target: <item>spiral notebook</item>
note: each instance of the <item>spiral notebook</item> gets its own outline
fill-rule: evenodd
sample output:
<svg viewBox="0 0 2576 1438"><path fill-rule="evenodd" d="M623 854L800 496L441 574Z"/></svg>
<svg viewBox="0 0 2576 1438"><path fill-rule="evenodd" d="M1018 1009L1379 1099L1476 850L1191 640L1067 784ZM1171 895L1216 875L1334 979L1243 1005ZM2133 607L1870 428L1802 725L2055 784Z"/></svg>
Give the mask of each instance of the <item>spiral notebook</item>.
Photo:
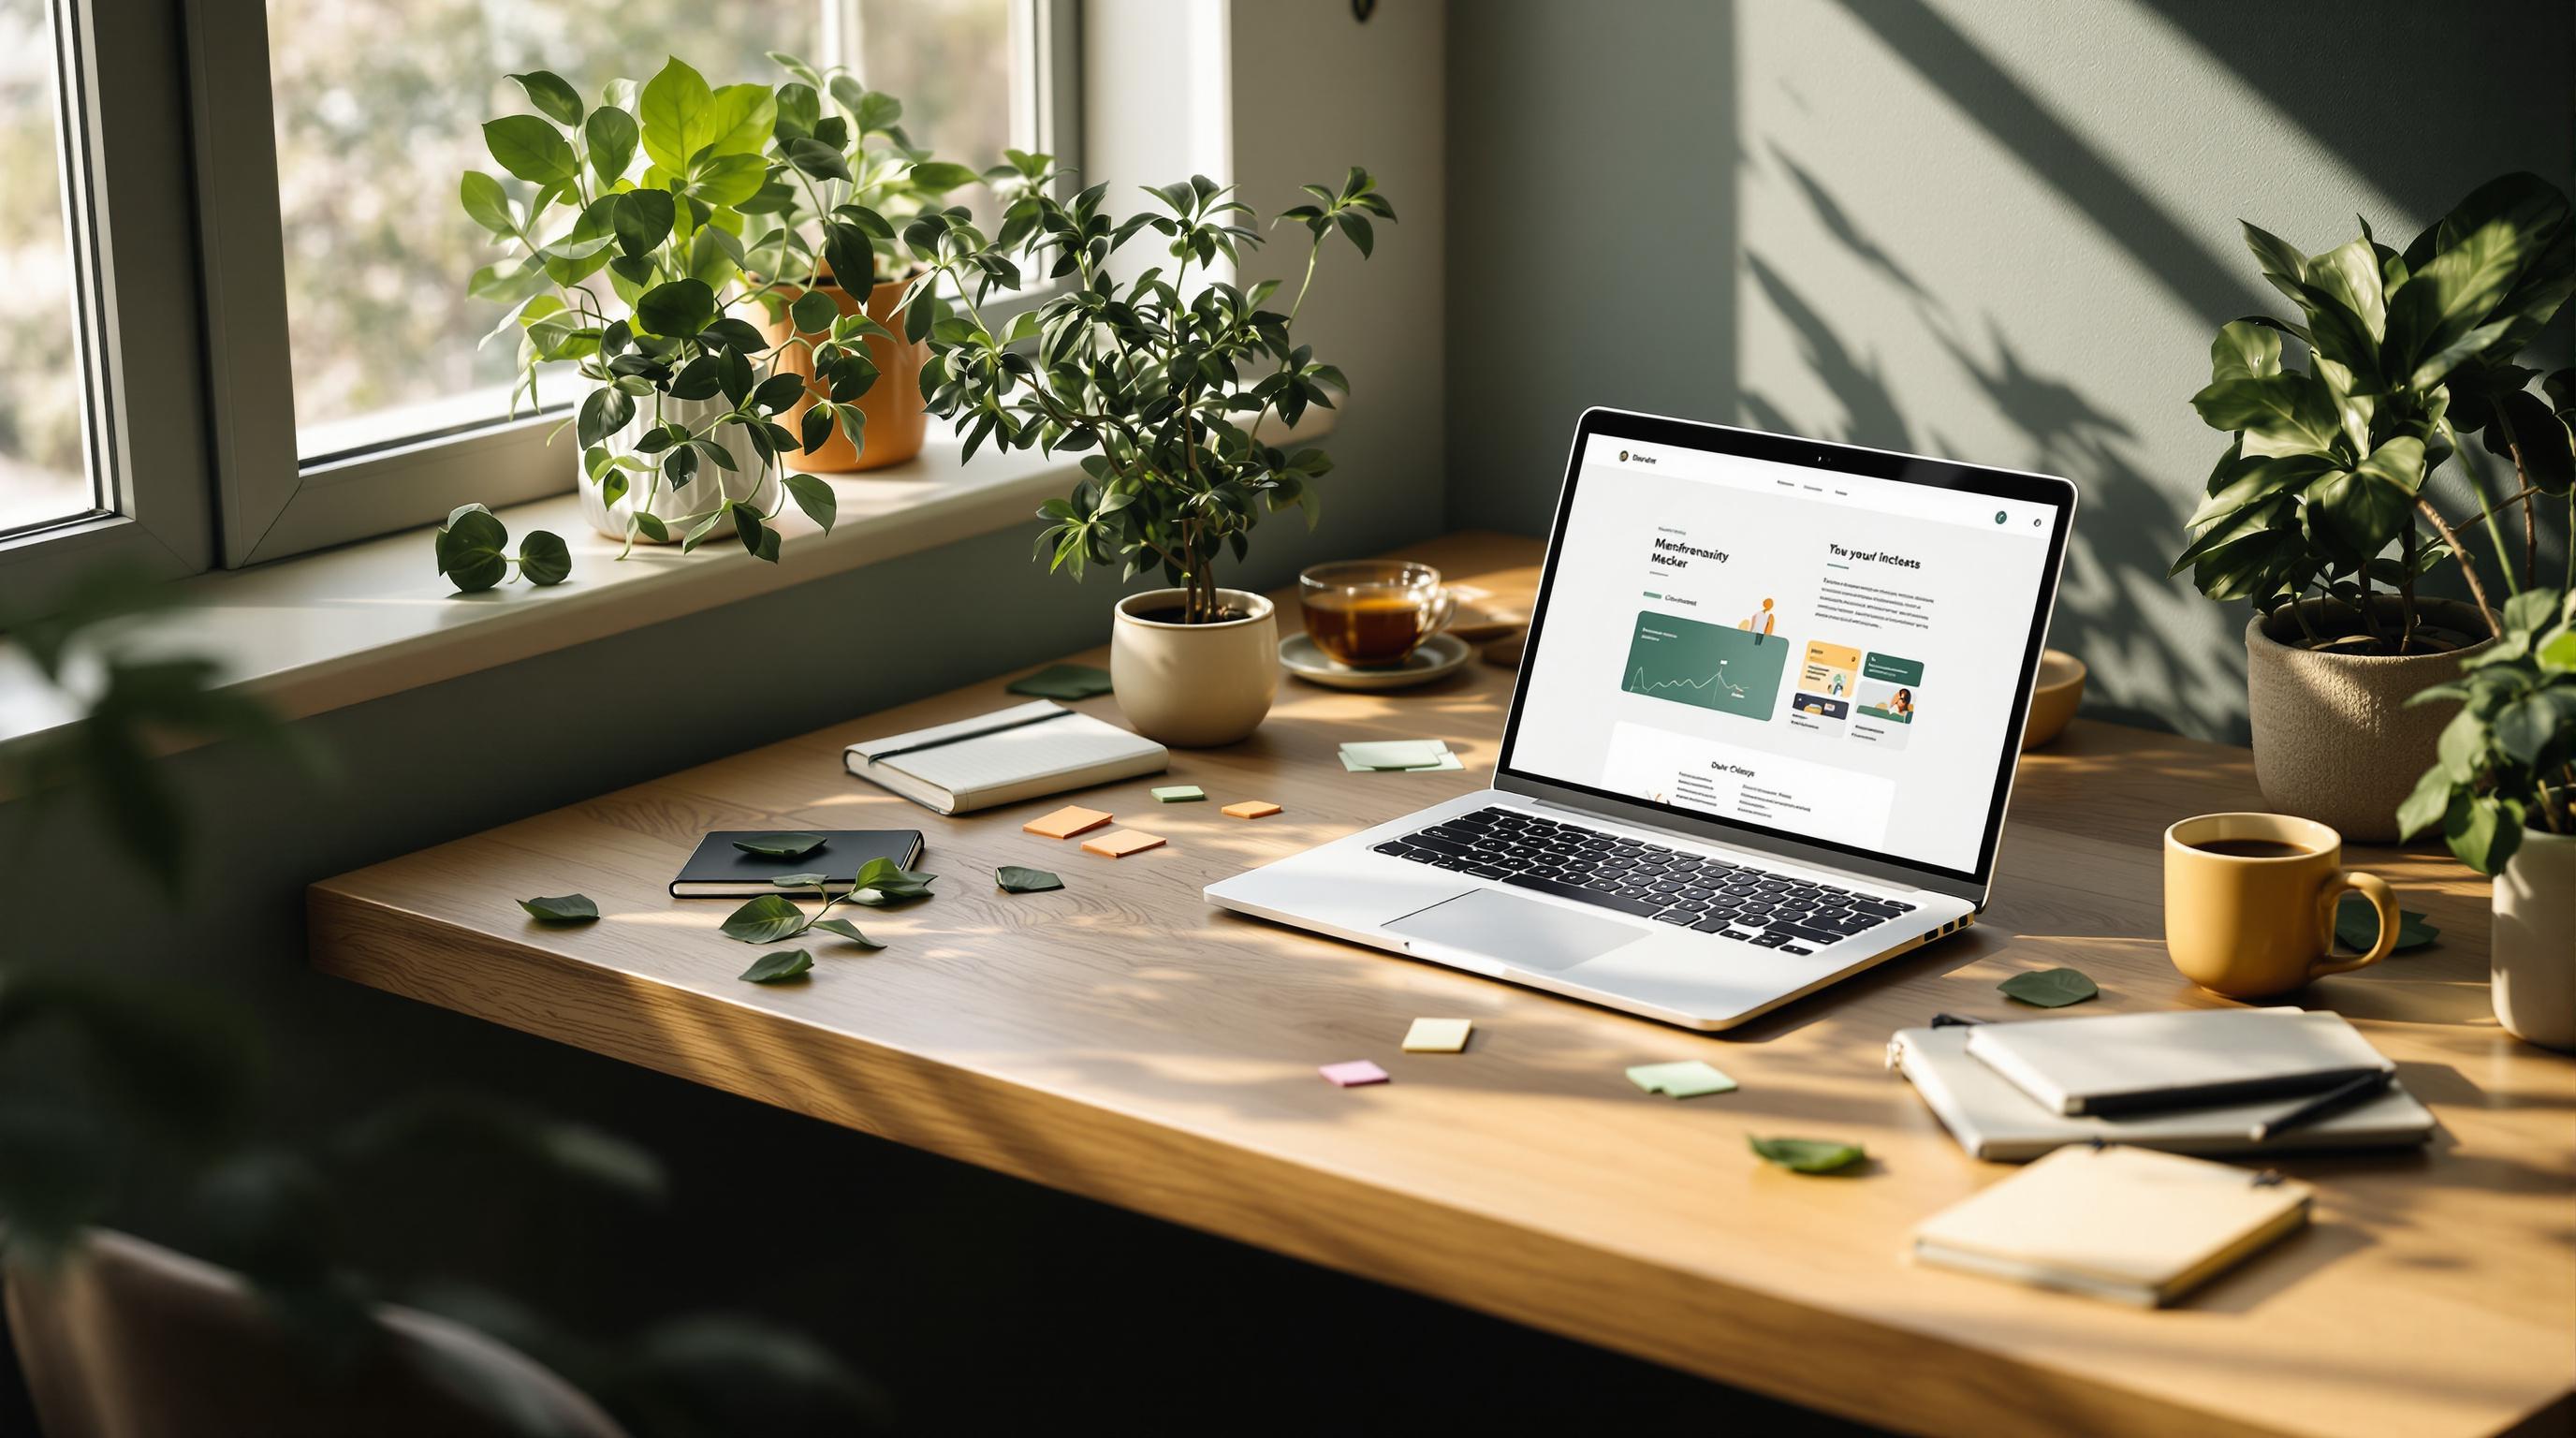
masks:
<svg viewBox="0 0 2576 1438"><path fill-rule="evenodd" d="M964 720L853 744L844 751L849 772L944 815L963 813L1167 769L1170 755L1163 745L1047 699Z"/></svg>

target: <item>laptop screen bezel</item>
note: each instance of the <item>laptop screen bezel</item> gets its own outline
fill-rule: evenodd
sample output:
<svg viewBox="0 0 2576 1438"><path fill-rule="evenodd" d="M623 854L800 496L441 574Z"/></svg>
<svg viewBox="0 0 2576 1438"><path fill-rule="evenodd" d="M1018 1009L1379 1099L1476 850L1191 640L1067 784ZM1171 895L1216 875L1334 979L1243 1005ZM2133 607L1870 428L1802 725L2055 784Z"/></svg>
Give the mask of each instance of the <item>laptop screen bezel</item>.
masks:
<svg viewBox="0 0 2576 1438"><path fill-rule="evenodd" d="M1583 413L1572 443L1495 772L1495 788L1632 821L1983 901L1993 870L2038 667L2053 609L2078 494L2063 478L1597 407ZM1517 766L1520 721L1545 637L1549 601L1561 577L1561 551L1591 441L1604 437L1638 444L1737 456L1823 472L1860 476L2049 506L2054 512L2047 557L2027 632L2010 723L1997 737L1994 786L1973 869L1958 869L1629 796Z"/></svg>

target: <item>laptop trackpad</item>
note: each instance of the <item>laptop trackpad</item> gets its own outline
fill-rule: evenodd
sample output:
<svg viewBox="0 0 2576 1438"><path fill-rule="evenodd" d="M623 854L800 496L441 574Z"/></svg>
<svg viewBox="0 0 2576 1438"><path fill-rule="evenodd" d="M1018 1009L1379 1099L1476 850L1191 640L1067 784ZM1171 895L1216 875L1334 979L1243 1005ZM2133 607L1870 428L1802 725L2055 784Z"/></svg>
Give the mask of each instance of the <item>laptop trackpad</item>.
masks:
<svg viewBox="0 0 2576 1438"><path fill-rule="evenodd" d="M1639 928L1577 910L1493 890L1479 889L1384 925L1394 933L1478 954L1526 969L1562 970L1644 937Z"/></svg>

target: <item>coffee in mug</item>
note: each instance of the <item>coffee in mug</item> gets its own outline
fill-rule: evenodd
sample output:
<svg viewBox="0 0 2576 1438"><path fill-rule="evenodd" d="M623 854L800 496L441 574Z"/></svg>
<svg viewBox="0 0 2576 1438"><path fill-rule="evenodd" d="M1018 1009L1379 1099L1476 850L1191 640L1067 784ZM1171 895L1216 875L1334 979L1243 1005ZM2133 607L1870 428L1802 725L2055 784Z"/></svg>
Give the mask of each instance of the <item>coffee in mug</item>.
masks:
<svg viewBox="0 0 2576 1438"><path fill-rule="evenodd" d="M1302 604L1308 636L1331 658L1349 667L1383 667L1401 664L1423 641L1447 625L1454 607L1436 568L1406 561L1351 561L1312 566L1300 575Z"/></svg>
<svg viewBox="0 0 2576 1438"><path fill-rule="evenodd" d="M2225 813L2192 817L2170 827L2165 834L2165 928L2169 957L2187 978L2213 992L2240 999L2264 999L2297 990L2313 979L2376 964L2393 949L2399 932L2399 911L2390 886L2374 875L2341 867L2341 836L2329 826L2297 817L2261 813ZM2372 904L2380 924L2371 949L2355 956L2333 953L2335 908L2345 892L2358 891Z"/></svg>

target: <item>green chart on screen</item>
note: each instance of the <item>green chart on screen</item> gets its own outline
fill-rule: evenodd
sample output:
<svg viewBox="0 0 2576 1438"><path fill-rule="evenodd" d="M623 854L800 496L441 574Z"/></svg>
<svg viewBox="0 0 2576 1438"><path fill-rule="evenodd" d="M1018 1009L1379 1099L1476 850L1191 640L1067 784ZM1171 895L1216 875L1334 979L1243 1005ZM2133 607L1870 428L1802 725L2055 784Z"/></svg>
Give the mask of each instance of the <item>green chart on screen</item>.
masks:
<svg viewBox="0 0 2576 1438"><path fill-rule="evenodd" d="M1751 632L1653 612L1639 613L1622 678L1623 691L1767 722L1772 717L1791 644L1784 635L1759 636Z"/></svg>

